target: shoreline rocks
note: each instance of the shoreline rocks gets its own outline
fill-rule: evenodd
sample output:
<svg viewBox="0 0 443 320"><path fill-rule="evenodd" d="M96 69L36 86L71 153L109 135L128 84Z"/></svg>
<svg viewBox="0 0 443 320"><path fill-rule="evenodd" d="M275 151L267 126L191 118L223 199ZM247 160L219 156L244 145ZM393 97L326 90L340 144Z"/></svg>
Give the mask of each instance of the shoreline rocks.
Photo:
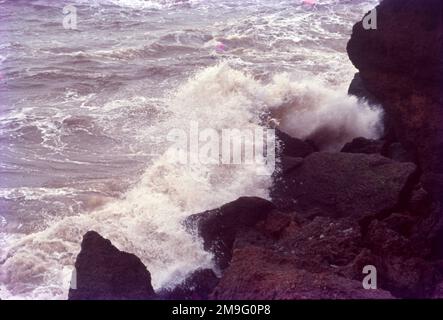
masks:
<svg viewBox="0 0 443 320"><path fill-rule="evenodd" d="M132 254L121 251L112 245L110 241L104 238L94 231L89 231L84 235L80 252L75 263L76 273L76 282L69 292L69 300L149 300L155 298L155 293L151 284L151 275L139 258Z"/></svg>
<svg viewBox="0 0 443 320"><path fill-rule="evenodd" d="M189 216L185 222L189 230L196 228L197 233L203 240L205 250L213 252L216 266L224 270L228 265L231 258L232 247L237 233L246 228L254 226L258 221L262 220L273 210L274 206L271 202L263 199L252 197L242 197L217 209L211 210L201 213Z"/></svg>
<svg viewBox="0 0 443 320"><path fill-rule="evenodd" d="M345 153L332 153L320 152L312 154L305 158L302 164L288 173L284 173L276 178L271 193L272 200L280 210L296 210L307 215L322 215L338 217L353 216L358 216L362 218L366 216L381 214L396 207L401 200L402 194L409 192L410 185L417 167L411 163L399 163L375 154Z"/></svg>
<svg viewBox="0 0 443 320"><path fill-rule="evenodd" d="M384 0L377 8L377 30L365 30L360 22L355 25L347 49L350 59L359 71L360 85L383 106L386 115L397 139L409 153L417 155L418 165L424 173L422 180L426 182L426 188L438 200L441 194L443 166L441 161L443 154L443 62L441 58L443 54L443 2L436 0Z"/></svg>

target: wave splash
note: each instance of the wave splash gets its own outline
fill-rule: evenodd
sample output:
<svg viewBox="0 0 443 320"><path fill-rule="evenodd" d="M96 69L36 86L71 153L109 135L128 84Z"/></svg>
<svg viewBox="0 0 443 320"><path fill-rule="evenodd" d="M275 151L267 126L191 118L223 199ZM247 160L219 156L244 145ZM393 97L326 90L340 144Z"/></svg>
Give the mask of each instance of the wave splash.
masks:
<svg viewBox="0 0 443 320"><path fill-rule="evenodd" d="M159 154L140 177L139 181L120 198L109 201L101 209L55 220L46 230L26 235L12 234L2 234L2 247L0 253L0 268L1 298L38 299L66 299L74 261L79 251L82 235L89 230L95 230L113 242L119 249L133 253L140 257L152 274L154 288L173 286L185 278L187 274L200 267L212 267L211 255L204 251L199 240L185 231L181 221L191 214L216 207L242 196L254 196L269 198L268 191L272 182L270 176L258 176L253 166L212 165L185 166L171 163L166 154L167 145L163 150L158 150ZM232 68L228 61L199 71L166 98L166 117L156 125L156 132L144 131L157 137L165 137L170 128L187 128L191 121L197 121L204 127L216 129L231 128L255 128L260 126L262 115L270 112L280 123L281 128L300 138L314 138L323 127L333 133L330 139L321 139L323 148L334 148L356 136L376 137L378 133L377 125L381 116L380 111L312 80L303 82L292 80L289 74L277 74L268 82L257 80L251 75ZM141 135L145 129L140 127Z"/></svg>

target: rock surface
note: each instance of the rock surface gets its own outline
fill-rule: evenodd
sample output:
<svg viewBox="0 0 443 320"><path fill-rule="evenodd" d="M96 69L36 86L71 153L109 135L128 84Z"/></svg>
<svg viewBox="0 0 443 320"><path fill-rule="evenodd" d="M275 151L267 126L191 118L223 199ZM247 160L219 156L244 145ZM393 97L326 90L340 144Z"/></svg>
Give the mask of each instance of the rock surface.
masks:
<svg viewBox="0 0 443 320"><path fill-rule="evenodd" d="M345 218L317 217L310 220L295 212L289 213L281 213L274 211L262 221L238 235L234 244L232 260L210 298L215 299L335 299L381 299L397 297L410 298L430 297L434 291L433 287L436 279L438 264L427 260L429 256L426 243L415 243L413 237L404 235L390 228L388 223L375 218L364 229L353 216ZM363 288L363 268L368 265L375 266L377 271L377 290L368 290Z"/></svg>
<svg viewBox="0 0 443 320"><path fill-rule="evenodd" d="M312 273L302 269L294 268L291 263L286 263L283 258L276 256L271 252L258 247L246 247L235 252L231 266L226 271L221 281L212 294L211 299L236 299L283 300L306 299L389 299L393 298L391 294L383 290L364 290L360 281L343 278L333 273Z"/></svg>
<svg viewBox="0 0 443 320"><path fill-rule="evenodd" d="M227 204L217 209L208 211L190 216L185 223L190 229L195 228L197 232L203 239L205 249L213 252L217 266L223 269L227 267L231 258L232 247L237 233L241 231L245 228L254 226L257 222L265 218L266 216L274 207L272 203L263 199L251 197L242 197L235 201Z"/></svg>
<svg viewBox="0 0 443 320"><path fill-rule="evenodd" d="M384 0L377 8L377 30L365 30L361 22L355 25L347 48L350 59L359 70L363 87L382 104L398 139L409 152L417 155L420 168L424 171L423 180L426 184L427 190L433 193L435 198L440 198L442 189L443 168L442 164L443 152L443 40L443 2L439 0Z"/></svg>
<svg viewBox="0 0 443 320"><path fill-rule="evenodd" d="M70 289L69 294L69 300L143 300L155 298L155 293L151 284L151 275L139 258L132 254L121 251L114 247L109 240L103 238L97 233L93 231L89 231L84 235L80 252L75 263L76 273L76 289Z"/></svg>
<svg viewBox="0 0 443 320"><path fill-rule="evenodd" d="M278 152L279 156L295 157L295 158L299 157L303 158L316 151L317 151L313 144L293 137L278 129L275 129L275 135L279 145Z"/></svg>
<svg viewBox="0 0 443 320"><path fill-rule="evenodd" d="M352 153L376 154L381 154L383 150L385 143L383 140L376 140L368 139L360 137L361 138L356 138L352 141L348 143L342 148L341 152Z"/></svg>
<svg viewBox="0 0 443 320"><path fill-rule="evenodd" d="M214 272L210 269L200 269L195 271L184 281L173 289L162 294L159 294L162 299L173 300L207 300L219 281L219 279Z"/></svg>
<svg viewBox="0 0 443 320"><path fill-rule="evenodd" d="M304 159L303 164L276 179L271 195L276 206L284 210L297 210L301 213L339 217L350 216L358 216L362 218L366 216L378 214L393 208L398 204L403 193L407 192L408 184L412 178L416 168L414 164L396 162L378 155L374 155L343 153L325 153L314 153Z"/></svg>

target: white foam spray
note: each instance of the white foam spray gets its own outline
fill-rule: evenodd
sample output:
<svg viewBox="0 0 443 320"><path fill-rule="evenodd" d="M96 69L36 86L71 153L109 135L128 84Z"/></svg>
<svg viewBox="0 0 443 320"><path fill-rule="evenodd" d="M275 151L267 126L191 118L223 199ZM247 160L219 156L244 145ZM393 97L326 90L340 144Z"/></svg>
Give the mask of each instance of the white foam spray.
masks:
<svg viewBox="0 0 443 320"><path fill-rule="evenodd" d="M0 268L1 298L46 299L66 299L74 261L79 251L82 235L89 230L95 230L113 242L119 249L133 253L140 257L152 274L154 288L176 284L196 268L211 266L211 255L203 250L200 241L185 231L182 222L188 215L216 207L242 196L257 196L267 198L271 180L269 176L258 176L252 166L212 165L185 166L171 163L160 150L159 155L141 176L138 182L127 191L121 199L112 200L99 210L54 221L46 230L28 235L12 235L0 234L5 243L0 250ZM255 128L260 122L260 115L269 109L281 122L281 127L293 135L303 138L310 137L321 127L328 127L331 131L340 130L339 140L330 142L330 147L356 136L376 137L376 125L381 113L345 95L323 87L319 84L294 81L287 75L277 75L268 83L258 81L252 76L230 67L228 62L201 70L167 98L167 118L156 125L155 134L165 136L171 128L186 128L191 121L198 121L205 127L216 129L231 128Z"/></svg>

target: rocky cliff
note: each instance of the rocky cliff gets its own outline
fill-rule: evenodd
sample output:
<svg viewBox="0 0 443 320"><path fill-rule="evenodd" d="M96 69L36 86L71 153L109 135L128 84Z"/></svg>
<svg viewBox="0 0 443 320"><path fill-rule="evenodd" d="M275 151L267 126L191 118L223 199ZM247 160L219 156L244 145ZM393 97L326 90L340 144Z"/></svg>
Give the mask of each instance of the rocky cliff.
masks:
<svg viewBox="0 0 443 320"><path fill-rule="evenodd" d="M443 2L439 0L385 0L376 8L377 20L377 30L365 30L361 21L355 25L347 48L350 59L359 71L360 85L369 96L370 100L375 99L381 103L386 112L387 120L395 138L416 155L418 163L423 172L421 179L426 189L437 197L441 197L443 167L442 163L443 153Z"/></svg>

